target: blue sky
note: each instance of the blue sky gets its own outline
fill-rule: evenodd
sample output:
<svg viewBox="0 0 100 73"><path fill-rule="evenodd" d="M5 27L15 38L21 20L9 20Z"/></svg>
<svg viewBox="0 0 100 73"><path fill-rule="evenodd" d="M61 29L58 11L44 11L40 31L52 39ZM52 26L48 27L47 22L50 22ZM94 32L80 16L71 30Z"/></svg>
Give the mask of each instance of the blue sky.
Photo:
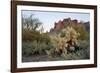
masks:
<svg viewBox="0 0 100 73"><path fill-rule="evenodd" d="M53 12L48 11L50 12L44 11L26 11L28 10L24 11L26 10L22 11L22 16L28 16L32 14L34 14L33 18L38 18L40 21L41 22L43 23L44 32L47 31L48 31L52 28L54 27L54 23L60 21L58 20L63 20L65 18L69 18L70 17L73 21L73 19L77 19L78 21L82 21L86 22L90 20L90 14L88 13L78 13L72 12L74 13L70 12L66 13L68 12L55 12L51 11Z"/></svg>

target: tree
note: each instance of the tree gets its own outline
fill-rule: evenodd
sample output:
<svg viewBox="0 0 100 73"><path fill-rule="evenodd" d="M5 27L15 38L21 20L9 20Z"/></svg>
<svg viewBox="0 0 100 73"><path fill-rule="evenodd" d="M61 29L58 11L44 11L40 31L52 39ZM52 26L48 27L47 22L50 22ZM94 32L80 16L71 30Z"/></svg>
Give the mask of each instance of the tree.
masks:
<svg viewBox="0 0 100 73"><path fill-rule="evenodd" d="M29 16L24 17L23 15L22 20L22 28L24 29L33 30L37 30L37 27L38 29L41 25L42 23L38 20L40 19L34 18L33 19L33 14L32 14Z"/></svg>

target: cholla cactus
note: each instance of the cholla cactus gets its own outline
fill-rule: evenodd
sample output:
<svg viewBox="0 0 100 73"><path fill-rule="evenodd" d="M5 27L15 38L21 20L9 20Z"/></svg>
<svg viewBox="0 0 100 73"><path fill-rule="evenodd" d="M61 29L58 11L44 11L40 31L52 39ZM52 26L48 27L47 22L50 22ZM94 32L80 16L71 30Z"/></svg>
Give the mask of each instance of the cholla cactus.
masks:
<svg viewBox="0 0 100 73"><path fill-rule="evenodd" d="M64 29L61 31L65 32L65 37L67 40L72 39L77 39L80 34L73 28L72 27L68 27Z"/></svg>
<svg viewBox="0 0 100 73"><path fill-rule="evenodd" d="M74 47L75 48L74 45L76 45L79 46L79 42L78 42L78 39L77 39L79 35L79 33L73 28L72 27L67 27L67 28L65 28L62 30L62 32L59 33L58 35L55 36L55 35L54 36L53 35L49 37L51 38L51 43L52 43L52 45L55 47L55 51L59 52L59 51L62 51L63 54L65 51L67 51L68 48L70 49L70 47ZM63 37L61 37L62 33L65 35ZM69 41L72 41L69 43ZM67 49L66 48L67 48ZM66 50L65 50L66 49Z"/></svg>
<svg viewBox="0 0 100 73"><path fill-rule="evenodd" d="M65 38L62 38L58 36L51 36L51 42L54 47L55 47L55 51L59 52L61 50L63 53L63 49L64 50L66 46L66 42Z"/></svg>
<svg viewBox="0 0 100 73"><path fill-rule="evenodd" d="M73 45L74 43L78 45L79 45L78 42L78 38L80 35L75 29L71 27L66 27L68 28L65 28L61 31L63 32L58 35L62 36L60 35L63 33L66 35L63 37L66 41L67 42L71 40Z"/></svg>

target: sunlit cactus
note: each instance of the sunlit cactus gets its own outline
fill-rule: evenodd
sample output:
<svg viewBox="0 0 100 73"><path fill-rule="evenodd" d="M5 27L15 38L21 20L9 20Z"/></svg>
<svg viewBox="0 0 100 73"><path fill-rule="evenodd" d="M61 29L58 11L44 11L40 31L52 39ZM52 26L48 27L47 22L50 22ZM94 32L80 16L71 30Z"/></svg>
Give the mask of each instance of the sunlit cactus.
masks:
<svg viewBox="0 0 100 73"><path fill-rule="evenodd" d="M70 27L65 28L62 30L63 31L58 34L58 35L55 36L50 36L52 45L54 46L56 52L56 51L59 52L59 51L62 51L63 54L65 51L67 51L67 49L70 49L70 47L74 47L75 48L74 46L79 46L78 37L79 36L79 33L74 28ZM61 37L62 36L62 34L65 36ZM69 43L69 41L72 41ZM66 50L65 50L66 49Z"/></svg>

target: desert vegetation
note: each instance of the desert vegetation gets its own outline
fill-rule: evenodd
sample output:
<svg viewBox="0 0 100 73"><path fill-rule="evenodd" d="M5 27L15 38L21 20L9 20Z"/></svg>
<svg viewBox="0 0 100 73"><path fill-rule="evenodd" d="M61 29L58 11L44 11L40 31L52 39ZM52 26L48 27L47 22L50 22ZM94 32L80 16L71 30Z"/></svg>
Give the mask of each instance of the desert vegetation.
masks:
<svg viewBox="0 0 100 73"><path fill-rule="evenodd" d="M38 18L34 18L34 15L31 15L27 17L22 17L22 61L24 62L45 61L49 61L66 60L72 60L89 59L90 57L90 55L89 50L90 52L89 43L89 31L87 31L86 26L85 28L84 22L76 23L72 23L72 21L69 23L65 22L67 23L61 23L64 25L63 28L58 31L54 31L54 29L51 31L47 32L43 32L44 29L42 23Z"/></svg>

